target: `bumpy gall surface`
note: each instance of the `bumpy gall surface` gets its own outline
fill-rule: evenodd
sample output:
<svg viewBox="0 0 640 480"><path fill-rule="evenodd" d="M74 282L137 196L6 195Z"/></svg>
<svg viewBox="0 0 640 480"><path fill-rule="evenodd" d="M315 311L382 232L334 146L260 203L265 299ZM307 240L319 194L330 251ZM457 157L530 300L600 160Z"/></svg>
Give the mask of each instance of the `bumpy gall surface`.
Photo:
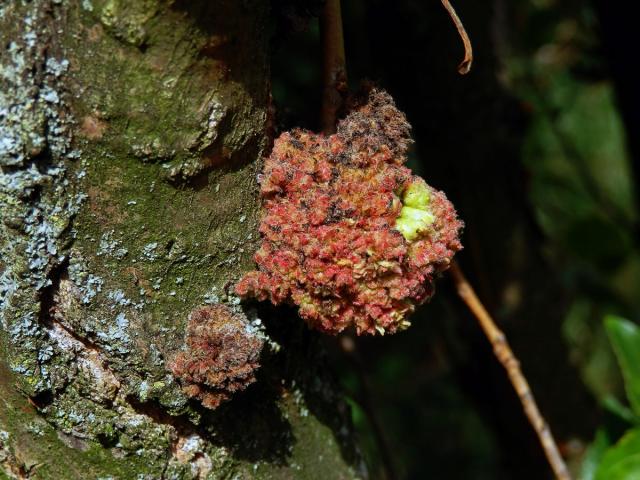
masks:
<svg viewBox="0 0 640 480"><path fill-rule="evenodd" d="M254 257L259 269L246 275L235 287L239 296L271 301L274 305L290 301L298 306L300 315L313 327L328 333L337 333L353 325L358 334L392 333L408 326L407 315L432 295L434 276L447 268L454 253L462 248L459 239L462 223L444 194L430 187L403 165L411 142L409 125L388 94L374 88L338 126L337 133L329 136L298 130L283 133L275 142L272 153L265 163L261 185L264 213L260 227L262 243Z"/></svg>
<svg viewBox="0 0 640 480"><path fill-rule="evenodd" d="M188 396L199 399L205 407L215 409L224 401L228 400L236 392L242 390L255 381L255 371L259 366L259 359L263 344L262 338L254 333L245 318L224 305L214 305L196 309L191 313L187 327L184 350L178 353L169 365L170 370L180 381L184 391Z"/></svg>

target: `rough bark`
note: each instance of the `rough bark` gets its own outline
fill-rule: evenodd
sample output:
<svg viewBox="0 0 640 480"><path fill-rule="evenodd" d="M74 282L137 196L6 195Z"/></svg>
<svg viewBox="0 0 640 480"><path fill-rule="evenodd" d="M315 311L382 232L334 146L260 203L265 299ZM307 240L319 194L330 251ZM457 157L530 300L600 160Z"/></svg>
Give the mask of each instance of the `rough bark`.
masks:
<svg viewBox="0 0 640 480"><path fill-rule="evenodd" d="M0 470L10 477L63 479L88 478L352 478L363 474L351 441L347 409L325 371L317 341L291 313L240 305L229 287L250 268L258 237L256 181L267 140L269 96L268 40L269 4L261 0L195 1L42 0L6 2L0 6L0 321ZM189 313L200 306L222 302L244 312L266 342L256 383L214 411L187 398L166 365L182 346Z"/></svg>

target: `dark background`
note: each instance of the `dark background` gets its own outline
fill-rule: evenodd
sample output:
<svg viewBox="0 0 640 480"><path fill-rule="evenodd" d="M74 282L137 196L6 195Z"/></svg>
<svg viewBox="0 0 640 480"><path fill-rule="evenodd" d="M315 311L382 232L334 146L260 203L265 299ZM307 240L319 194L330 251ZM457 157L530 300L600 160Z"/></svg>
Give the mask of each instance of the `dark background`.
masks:
<svg viewBox="0 0 640 480"><path fill-rule="evenodd" d="M413 126L414 143L410 166L433 186L446 192L466 224L463 240L465 248L457 257L482 299L504 329L562 450L577 473L598 426L615 423L604 406L612 398L623 399L621 379L601 322L606 315L617 314L633 321L640 320L640 258L636 185L640 171L640 100L633 70L638 39L633 37L633 16L618 2L563 0L461 0L453 2L471 38L476 58L470 75L460 76L455 69L464 54L455 29L439 0L343 0L343 10L348 73L353 90L364 79L372 80L390 92ZM325 339L334 365L351 400L355 425L373 478L408 479L551 479L544 456L501 367L472 317L463 309L446 274L439 282L437 295L413 316L413 326L403 333L383 338L357 338L352 354L343 348L349 338ZM297 126L318 130L321 90L321 54L317 17L322 2L274 2L273 88L278 132Z"/></svg>

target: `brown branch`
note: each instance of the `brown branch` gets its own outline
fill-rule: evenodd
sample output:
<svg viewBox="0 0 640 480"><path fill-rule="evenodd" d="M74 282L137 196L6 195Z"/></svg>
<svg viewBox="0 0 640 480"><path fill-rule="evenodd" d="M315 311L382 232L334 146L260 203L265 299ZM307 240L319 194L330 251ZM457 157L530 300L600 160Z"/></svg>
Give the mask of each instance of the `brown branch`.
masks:
<svg viewBox="0 0 640 480"><path fill-rule="evenodd" d="M530 388L520 369L519 364L508 344L505 336L492 319L459 268L456 262L452 262L450 269L458 294L478 320L484 332L492 344L495 355L506 370L509 378L520 399L527 417L537 434L549 462L558 480L572 480L550 431L537 406ZM323 97L321 115L322 129L326 134L335 133L337 114L343 102L342 94L346 91L347 83L340 0L326 0L321 22L323 50ZM470 71L473 60L473 56L471 43L462 23L448 0L440 0L452 19L464 44L465 54L457 72L464 75ZM371 404L367 403L364 408L374 430L374 435L379 448L382 452L387 476L393 478L393 465L388 454L388 448ZM362 368L357 368L356 371L360 379L362 388L367 389L366 377ZM356 359L355 344L351 343L351 356Z"/></svg>
<svg viewBox="0 0 640 480"><path fill-rule="evenodd" d="M507 372L509 379L518 395L526 415L537 435L550 465L558 480L572 480L569 472L554 440L548 425L542 416L538 408L529 385L520 368L519 363L509 345L504 334L497 326L479 299L456 262L451 263L450 272L458 294L476 318L493 347L494 353Z"/></svg>
<svg viewBox="0 0 640 480"><path fill-rule="evenodd" d="M326 0L321 18L321 29L323 53L323 92L321 112L321 124L323 132L329 134L335 132L337 115L343 100L343 94L346 90L347 83L345 54L340 0Z"/></svg>
<svg viewBox="0 0 640 480"><path fill-rule="evenodd" d="M448 0L440 0L447 11L456 27L464 46L464 51L465 51L463 60L458 67L458 72L463 75L469 73L473 60L473 55L472 46L468 35L460 19L452 6Z"/></svg>
<svg viewBox="0 0 640 480"><path fill-rule="evenodd" d="M347 90L346 62L340 0L326 0L321 20L321 27L323 58L323 92L321 112L321 121L322 131L326 134L335 133L338 113L343 103L343 96ZM351 337L343 336L340 342L340 347L353 363L361 392L359 402L362 407L372 429L373 437L381 457L384 476L387 480L393 480L397 478L391 453L391 449L385 435L382 425L377 417L370 386L363 363L360 357L355 343Z"/></svg>

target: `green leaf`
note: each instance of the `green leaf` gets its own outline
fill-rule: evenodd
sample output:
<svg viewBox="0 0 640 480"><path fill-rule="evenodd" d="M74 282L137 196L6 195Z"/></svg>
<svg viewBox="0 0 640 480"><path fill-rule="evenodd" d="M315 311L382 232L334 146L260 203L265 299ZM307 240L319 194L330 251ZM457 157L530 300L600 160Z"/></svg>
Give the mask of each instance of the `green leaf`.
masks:
<svg viewBox="0 0 640 480"><path fill-rule="evenodd" d="M605 326L622 371L623 376L628 399L632 409L636 415L640 415L640 327L624 319L610 315L605 318Z"/></svg>
<svg viewBox="0 0 640 480"><path fill-rule="evenodd" d="M608 450L611 445L609 437L604 429L600 428L597 431L593 442L589 446L585 454L580 470L580 474L579 478L582 480L594 480L598 468L603 456Z"/></svg>
<svg viewBox="0 0 640 480"><path fill-rule="evenodd" d="M640 480L640 429L634 429L628 431L617 444L606 451L596 471L595 480Z"/></svg>
<svg viewBox="0 0 640 480"><path fill-rule="evenodd" d="M629 423L630 424L636 424L640 423L640 418L631 411L627 406L622 404L618 399L610 395L606 395L602 402L604 409L611 413L620 419Z"/></svg>

